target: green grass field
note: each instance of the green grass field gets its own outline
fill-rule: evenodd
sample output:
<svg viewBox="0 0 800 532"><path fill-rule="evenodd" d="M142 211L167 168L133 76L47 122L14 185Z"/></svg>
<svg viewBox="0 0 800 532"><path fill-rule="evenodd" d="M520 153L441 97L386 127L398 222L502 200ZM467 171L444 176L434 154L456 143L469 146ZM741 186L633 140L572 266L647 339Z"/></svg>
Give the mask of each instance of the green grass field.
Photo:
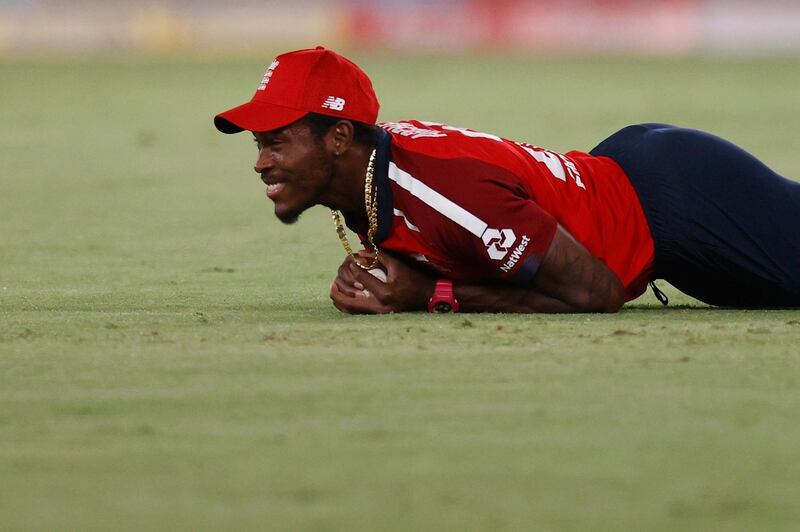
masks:
<svg viewBox="0 0 800 532"><path fill-rule="evenodd" d="M220 136L211 125L212 115L249 98L273 54L254 61L3 60L0 64L0 400L0 529L5 530L286 530L797 530L800 512L800 311L736 311L707 308L666 287L673 304L664 309L648 294L616 315L532 316L485 315L348 317L337 313L326 294L343 253L324 209L313 210L293 227L277 223L253 167L255 151L249 138ZM782 174L800 179L800 60L556 60L498 57L463 58L355 56L372 76L383 103L381 119L422 118L489 131L559 150L589 148L628 122L663 121L715 131L757 154Z"/></svg>

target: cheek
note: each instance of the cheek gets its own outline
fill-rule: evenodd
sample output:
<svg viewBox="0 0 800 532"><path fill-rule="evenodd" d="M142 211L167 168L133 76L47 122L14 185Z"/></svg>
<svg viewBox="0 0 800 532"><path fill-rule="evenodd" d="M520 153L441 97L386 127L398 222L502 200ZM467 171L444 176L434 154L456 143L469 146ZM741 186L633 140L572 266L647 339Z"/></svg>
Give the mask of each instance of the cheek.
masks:
<svg viewBox="0 0 800 532"><path fill-rule="evenodd" d="M278 151L273 153L273 161L275 165L295 174L301 178L308 172L309 168L314 166L309 164L309 157L301 153L298 153L294 150L286 150L284 151Z"/></svg>
<svg viewBox="0 0 800 532"><path fill-rule="evenodd" d="M320 157L315 161L313 171L316 181L323 185L327 186L333 177L333 160L325 157Z"/></svg>
<svg viewBox="0 0 800 532"><path fill-rule="evenodd" d="M283 166L283 156L280 152L273 151L271 154L271 160L273 164L274 165L278 165Z"/></svg>
<svg viewBox="0 0 800 532"><path fill-rule="evenodd" d="M296 161L295 170L299 173L298 177L315 185L321 184L327 181L332 171L332 162L325 157L317 153L307 153Z"/></svg>

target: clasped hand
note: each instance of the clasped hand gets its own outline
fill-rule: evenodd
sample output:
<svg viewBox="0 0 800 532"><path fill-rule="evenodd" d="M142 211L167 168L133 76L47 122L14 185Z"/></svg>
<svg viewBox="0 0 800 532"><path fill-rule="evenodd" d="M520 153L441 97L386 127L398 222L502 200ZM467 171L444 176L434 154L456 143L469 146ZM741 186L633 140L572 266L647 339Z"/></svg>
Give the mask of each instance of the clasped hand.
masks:
<svg viewBox="0 0 800 532"><path fill-rule="evenodd" d="M379 264L386 272L387 282L383 282L356 264L355 259L362 264L369 264L375 256L373 252L362 250L357 253L357 258L347 257L340 266L336 278L331 285L330 296L335 307L343 312L354 314L380 314L405 311L424 310L433 292L435 284L434 278L406 264L384 251L379 254Z"/></svg>

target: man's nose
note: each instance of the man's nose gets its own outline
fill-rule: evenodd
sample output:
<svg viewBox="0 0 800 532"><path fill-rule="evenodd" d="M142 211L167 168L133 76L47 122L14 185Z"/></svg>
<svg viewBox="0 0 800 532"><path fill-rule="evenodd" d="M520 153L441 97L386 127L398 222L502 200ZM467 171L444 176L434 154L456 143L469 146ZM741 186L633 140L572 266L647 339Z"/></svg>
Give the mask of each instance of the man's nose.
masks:
<svg viewBox="0 0 800 532"><path fill-rule="evenodd" d="M256 163L254 167L255 172L260 174L266 170L272 167L272 159L269 150L261 149Z"/></svg>

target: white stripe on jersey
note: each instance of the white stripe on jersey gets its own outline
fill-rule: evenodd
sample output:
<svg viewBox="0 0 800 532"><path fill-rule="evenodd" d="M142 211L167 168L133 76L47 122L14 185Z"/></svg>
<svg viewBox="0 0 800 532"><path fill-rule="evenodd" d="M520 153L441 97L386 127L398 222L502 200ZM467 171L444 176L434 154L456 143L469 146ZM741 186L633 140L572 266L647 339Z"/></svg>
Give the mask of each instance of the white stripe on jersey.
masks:
<svg viewBox="0 0 800 532"><path fill-rule="evenodd" d="M394 162L389 163L388 177L410 193L443 215L464 228L480 239L488 226L486 223L406 172L396 166Z"/></svg>
<svg viewBox="0 0 800 532"><path fill-rule="evenodd" d="M402 217L407 227L411 230L416 232L420 232L419 228L410 221L403 212L398 209L393 209L393 212L395 216L397 216Z"/></svg>

